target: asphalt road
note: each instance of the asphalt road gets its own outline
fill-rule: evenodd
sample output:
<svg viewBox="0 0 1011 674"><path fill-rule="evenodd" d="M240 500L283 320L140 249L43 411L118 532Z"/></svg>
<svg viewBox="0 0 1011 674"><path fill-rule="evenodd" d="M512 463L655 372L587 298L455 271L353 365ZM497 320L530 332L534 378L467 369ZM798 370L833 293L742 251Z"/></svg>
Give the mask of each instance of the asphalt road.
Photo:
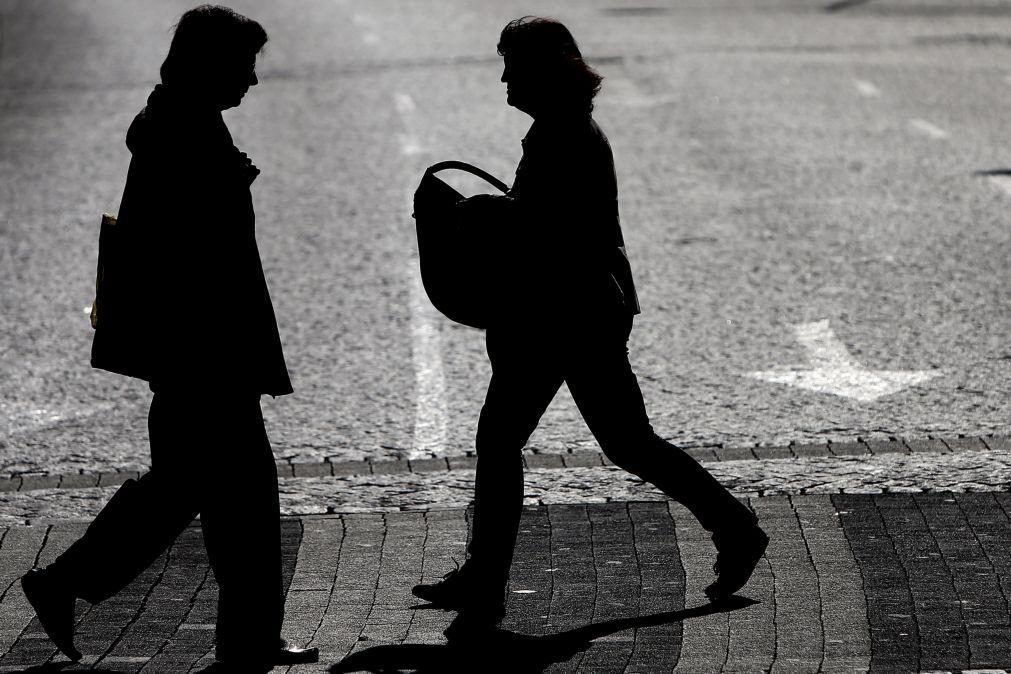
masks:
<svg viewBox="0 0 1011 674"><path fill-rule="evenodd" d="M819 1L628 2L568 0L538 4L536 11L564 20L606 80L595 114L615 149L625 235L643 307L629 347L657 431L677 442L738 444L1011 431L1011 306L1008 281L1010 180L973 173L1011 167L1004 111L1011 88L1011 2L873 0L830 11ZM457 454L470 449L489 372L481 333L448 323L427 304L419 287L409 198L424 166L447 157L468 160L510 180L530 118L506 106L495 42L504 23L532 9L520 2L314 0L297 2L233 2L233 7L261 21L272 38L258 68L261 84L226 118L239 145L263 171L254 186L260 248L297 394L263 403L277 457L383 457ZM147 386L88 368L91 332L85 311L92 299L99 215L117 209L129 157L122 139L155 82L174 22L189 3L112 0L0 1L0 471L145 466ZM530 445L550 449L594 445L565 392L547 414ZM890 378L866 370L923 372L922 382L874 398L874 385ZM821 374L782 374L785 381L824 380L820 391L748 376L751 372L805 371ZM164 311L168 329L188 330L183 297Z"/></svg>

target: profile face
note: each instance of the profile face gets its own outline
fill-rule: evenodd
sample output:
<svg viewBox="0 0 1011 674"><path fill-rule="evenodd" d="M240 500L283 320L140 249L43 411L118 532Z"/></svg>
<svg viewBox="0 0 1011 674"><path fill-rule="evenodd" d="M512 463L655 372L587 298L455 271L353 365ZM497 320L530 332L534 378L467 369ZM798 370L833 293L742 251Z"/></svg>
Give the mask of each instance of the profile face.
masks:
<svg viewBox="0 0 1011 674"><path fill-rule="evenodd" d="M501 81L507 85L507 104L529 114L533 113L537 106L537 93L536 82L533 76L533 68L531 63L513 54L507 54L503 57L504 63Z"/></svg>
<svg viewBox="0 0 1011 674"><path fill-rule="evenodd" d="M222 110L238 106L249 89L259 83L255 72L256 54L252 54L236 60L224 68L222 75L222 80L219 85L218 106Z"/></svg>

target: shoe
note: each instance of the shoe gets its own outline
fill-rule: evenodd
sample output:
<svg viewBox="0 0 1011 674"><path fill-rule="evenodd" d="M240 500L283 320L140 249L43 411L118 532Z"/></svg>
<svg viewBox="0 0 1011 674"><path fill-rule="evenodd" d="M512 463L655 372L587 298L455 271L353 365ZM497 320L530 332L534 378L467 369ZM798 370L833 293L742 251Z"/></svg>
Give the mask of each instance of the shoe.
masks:
<svg viewBox="0 0 1011 674"><path fill-rule="evenodd" d="M49 572L43 569L33 569L21 577L22 588L27 599L34 609L42 627L54 644L73 662L79 661L83 655L74 647L73 641L75 622L74 612L76 597L70 591L53 580Z"/></svg>
<svg viewBox="0 0 1011 674"><path fill-rule="evenodd" d="M500 601L472 606L462 609L446 629L444 633L451 645L458 645L463 644L472 646L474 642L484 641L496 634L498 626L505 614L504 603Z"/></svg>
<svg viewBox="0 0 1011 674"><path fill-rule="evenodd" d="M713 569L718 578L704 590L711 602L725 601L747 583L765 552L770 539L756 523L751 523L743 528L733 527L715 532L712 537L717 549L717 559Z"/></svg>
<svg viewBox="0 0 1011 674"><path fill-rule="evenodd" d="M273 662L273 665L280 666L306 664L313 664L319 662L319 650L315 647L308 647L302 648L289 645L286 641L282 639L279 651Z"/></svg>
<svg viewBox="0 0 1011 674"><path fill-rule="evenodd" d="M278 651L271 655L266 656L269 662L264 662L258 658L251 659L249 654L234 650L229 654L218 651L217 655L218 659L211 667L216 667L215 669L207 668L203 670L210 673L219 672L269 672L274 666L288 666L304 664L313 664L319 662L319 651L316 647L302 648L289 645L285 640L281 638Z"/></svg>
<svg viewBox="0 0 1011 674"><path fill-rule="evenodd" d="M465 563L461 568L460 566L444 575L442 580L436 583L415 585L412 589L413 595L441 608L460 610L471 600L476 584L469 566Z"/></svg>

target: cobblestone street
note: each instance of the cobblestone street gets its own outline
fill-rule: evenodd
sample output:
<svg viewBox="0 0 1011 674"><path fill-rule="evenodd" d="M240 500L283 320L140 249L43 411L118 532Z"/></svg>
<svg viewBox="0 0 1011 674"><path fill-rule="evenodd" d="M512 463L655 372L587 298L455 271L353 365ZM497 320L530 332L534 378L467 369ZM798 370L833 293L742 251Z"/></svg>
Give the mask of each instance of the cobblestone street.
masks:
<svg viewBox="0 0 1011 674"><path fill-rule="evenodd" d="M475 655L447 649L441 633L454 614L420 608L408 590L415 582L434 580L463 558L467 529L465 509L294 517L284 519L285 578L288 585L285 635L297 643L311 643L322 649L320 665L290 668L290 672L341 671L487 671L534 672L759 672L896 672L1000 669L1011 665L1011 629L1007 597L1011 586L1011 497L1005 493L775 496L749 500L773 539L765 559L742 595L749 600L719 611L707 605L701 590L711 579L712 545L684 508L665 502L627 502L533 506L525 508L503 634L466 667L461 663ZM124 592L93 609L79 602L78 642L85 661L61 671L152 672L190 671L211 661L216 588L205 559L199 528L190 528L167 553ZM46 661L61 662L27 605L15 578L36 563L47 563L82 532L82 522L5 528L0 545L0 672L17 672Z"/></svg>
<svg viewBox="0 0 1011 674"><path fill-rule="evenodd" d="M259 401L280 485L287 639L320 648L320 663L274 672L560 673L1011 673L1011 347L1008 109L1011 0L561 0L474 2L463 0L236 0L225 3L261 23L270 39L255 60L256 86L223 115L232 139L260 174L250 189L257 247L294 393ZM18 578L65 551L121 486L151 468L149 382L94 369L89 361L101 213L123 216L122 197L132 155L123 138L160 78L174 26L194 0L0 0L0 576L0 672L196 673L213 662L218 589L197 520L124 591L97 605L76 601L79 665L58 655L25 597ZM532 120L510 101L498 44L505 23L529 13L555 17L571 29L586 63L604 79L591 111L613 150L623 246L641 307L626 347L654 433L686 450L756 514L772 540L755 574L736 600L714 607L702 591L713 580L714 545L687 510L607 459L564 382L524 447L525 504L502 630L477 643L449 644L443 633L456 613L426 607L409 592L418 582L433 582L465 560L476 471L475 440L492 371L485 335L442 316L427 296L411 199L427 166L453 159L473 163L512 184ZM216 440L178 460L185 481L211 475L238 519L256 507L246 490L246 445L215 464ZM165 331L210 338L188 291L151 303ZM215 424L230 382L216 361L201 371L201 409ZM535 251L546 239L523 223L509 233L526 232L504 273L536 280ZM182 449L206 427L178 420ZM591 304L572 325L599 330ZM237 299L230 291L214 296L224 317ZM175 232L203 241L187 217ZM545 325L523 323L534 345ZM173 258L171 274L196 271ZM544 301L568 302L545 287Z"/></svg>

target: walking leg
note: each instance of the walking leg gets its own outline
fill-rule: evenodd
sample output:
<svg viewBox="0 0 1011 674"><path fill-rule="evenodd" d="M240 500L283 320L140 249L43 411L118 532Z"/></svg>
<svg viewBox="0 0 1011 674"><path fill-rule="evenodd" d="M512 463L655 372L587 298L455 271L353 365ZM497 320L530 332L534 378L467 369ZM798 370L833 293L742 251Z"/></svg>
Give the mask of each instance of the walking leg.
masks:
<svg viewBox="0 0 1011 674"><path fill-rule="evenodd" d="M257 396L244 394L239 398L221 403L214 409L216 432L207 435L216 442L205 445L209 466L201 487L201 522L208 554L219 588L217 628L217 658L225 662L272 663L279 651L284 599L281 574L280 521L276 465L264 427Z"/></svg>
<svg viewBox="0 0 1011 674"><path fill-rule="evenodd" d="M747 506L736 498L696 461L681 449L657 436L649 423L639 386L629 364L623 343L616 341L612 344L604 343L580 351L568 362L566 380L579 409L604 452L612 462L656 486L669 497L684 504L707 530L712 532L718 555L714 568L719 578L705 590L712 600L724 599L743 587L752 574L768 543L768 537L757 525L757 519Z"/></svg>

